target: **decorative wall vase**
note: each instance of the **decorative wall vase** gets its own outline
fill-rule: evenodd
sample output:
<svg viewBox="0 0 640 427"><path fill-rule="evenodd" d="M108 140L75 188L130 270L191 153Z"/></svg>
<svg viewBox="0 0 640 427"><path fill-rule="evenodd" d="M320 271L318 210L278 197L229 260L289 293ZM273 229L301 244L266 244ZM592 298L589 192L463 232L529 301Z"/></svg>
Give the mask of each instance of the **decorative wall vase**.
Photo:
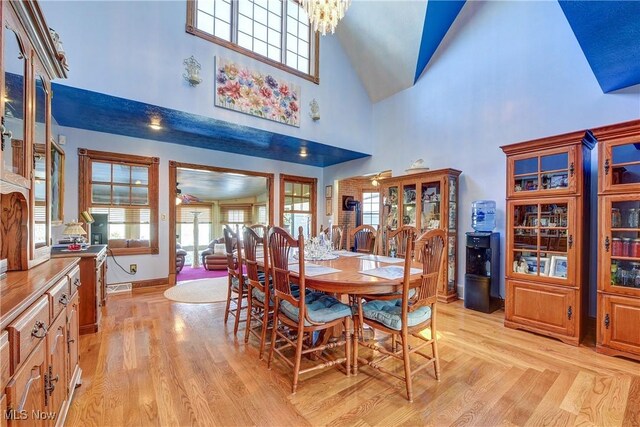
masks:
<svg viewBox="0 0 640 427"><path fill-rule="evenodd" d="M221 107L289 125L300 127L300 86L292 83L277 79L271 75L262 73L237 64L224 58L216 57L216 86L215 105Z"/></svg>

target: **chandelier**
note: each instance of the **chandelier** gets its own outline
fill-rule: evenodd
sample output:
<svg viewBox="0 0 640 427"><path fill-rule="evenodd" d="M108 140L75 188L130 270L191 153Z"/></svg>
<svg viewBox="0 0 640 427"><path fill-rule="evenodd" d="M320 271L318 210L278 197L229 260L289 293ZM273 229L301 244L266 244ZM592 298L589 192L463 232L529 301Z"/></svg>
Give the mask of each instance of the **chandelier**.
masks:
<svg viewBox="0 0 640 427"><path fill-rule="evenodd" d="M333 34L339 21L344 17L345 13L350 5L351 0L299 0L301 5L308 15L310 23L315 31L325 35L329 29Z"/></svg>

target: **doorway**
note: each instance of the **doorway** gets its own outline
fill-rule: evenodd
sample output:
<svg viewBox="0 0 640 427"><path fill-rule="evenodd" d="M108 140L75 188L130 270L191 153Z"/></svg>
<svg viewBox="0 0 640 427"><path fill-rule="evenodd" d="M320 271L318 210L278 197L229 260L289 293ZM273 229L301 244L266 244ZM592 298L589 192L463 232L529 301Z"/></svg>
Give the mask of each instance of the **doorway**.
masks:
<svg viewBox="0 0 640 427"><path fill-rule="evenodd" d="M273 174L200 165L170 162L169 167L169 179L170 211L169 220L169 261L170 265L169 284L173 284L201 279L227 277L227 263L222 229L227 225L239 230L245 225L258 224L268 224L273 222Z"/></svg>

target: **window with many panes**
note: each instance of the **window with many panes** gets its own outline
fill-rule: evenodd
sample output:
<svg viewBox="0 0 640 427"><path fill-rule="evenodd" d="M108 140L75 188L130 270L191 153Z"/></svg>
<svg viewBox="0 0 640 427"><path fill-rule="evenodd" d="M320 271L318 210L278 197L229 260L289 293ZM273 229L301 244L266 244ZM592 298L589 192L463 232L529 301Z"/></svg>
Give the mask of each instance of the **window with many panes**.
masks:
<svg viewBox="0 0 640 427"><path fill-rule="evenodd" d="M293 236L297 238L299 227L303 226L303 233L306 237L315 236L316 228L316 184L317 180L315 178L299 177L287 175L281 175L281 183L280 188L281 198L280 211L282 214L281 226L287 230Z"/></svg>
<svg viewBox="0 0 640 427"><path fill-rule="evenodd" d="M189 0L188 5L189 9L187 31L224 46L247 54L252 57L279 67L316 82L318 81L317 54L318 37L311 31L306 11L294 0Z"/></svg>
<svg viewBox="0 0 640 427"><path fill-rule="evenodd" d="M92 227L90 239L93 244L98 241L109 246L115 253L130 254L158 253L158 158L138 156L79 149L80 165L79 171L80 189L80 210L90 212L96 221Z"/></svg>
<svg viewBox="0 0 640 427"><path fill-rule="evenodd" d="M241 232L243 225L250 225L252 220L251 215L252 205L221 205L220 210L221 210L222 222L221 232L227 224L234 232L236 231Z"/></svg>
<svg viewBox="0 0 640 427"><path fill-rule="evenodd" d="M362 195L362 223L368 225L374 226L375 227L379 225L380 199L380 192L369 192L365 191Z"/></svg>

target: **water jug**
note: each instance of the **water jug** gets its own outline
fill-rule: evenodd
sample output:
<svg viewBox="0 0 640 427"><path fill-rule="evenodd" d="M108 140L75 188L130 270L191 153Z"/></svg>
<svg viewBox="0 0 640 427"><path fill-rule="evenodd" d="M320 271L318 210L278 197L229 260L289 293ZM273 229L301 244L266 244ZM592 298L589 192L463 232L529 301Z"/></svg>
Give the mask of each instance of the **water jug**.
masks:
<svg viewBox="0 0 640 427"><path fill-rule="evenodd" d="M496 202L491 200L480 200L472 202L472 228L476 231L492 232L496 225L495 220Z"/></svg>

